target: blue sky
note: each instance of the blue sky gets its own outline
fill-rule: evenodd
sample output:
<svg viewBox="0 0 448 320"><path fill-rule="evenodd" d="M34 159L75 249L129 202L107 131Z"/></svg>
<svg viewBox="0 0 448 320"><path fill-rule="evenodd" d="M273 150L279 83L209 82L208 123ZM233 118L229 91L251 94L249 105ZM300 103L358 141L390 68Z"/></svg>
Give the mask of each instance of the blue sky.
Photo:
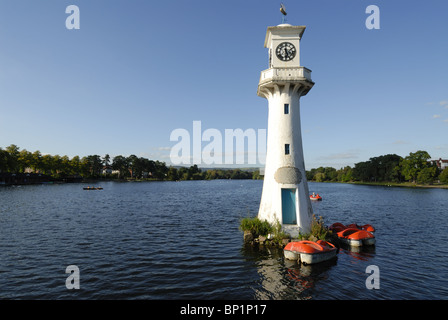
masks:
<svg viewBox="0 0 448 320"><path fill-rule="evenodd" d="M170 141L170 133L179 127L192 131L193 121L200 120L203 129L267 129L267 101L256 94L260 73L268 64L267 50L263 46L267 27L280 24L279 1L265 0L186 1L88 0L0 0L0 147L16 144L22 149L60 155L137 155L169 163L169 150L177 143ZM405 156L418 150L426 150L434 158L448 158L448 2L444 0L413 1L353 0L285 1L288 23L307 26L301 45L301 64L310 69L315 86L301 101L303 144L306 169L327 165L337 168L391 153ZM73 4L80 8L80 30L69 30L65 27L66 7ZM373 4L380 8L380 30L370 30L365 27L366 7Z"/></svg>

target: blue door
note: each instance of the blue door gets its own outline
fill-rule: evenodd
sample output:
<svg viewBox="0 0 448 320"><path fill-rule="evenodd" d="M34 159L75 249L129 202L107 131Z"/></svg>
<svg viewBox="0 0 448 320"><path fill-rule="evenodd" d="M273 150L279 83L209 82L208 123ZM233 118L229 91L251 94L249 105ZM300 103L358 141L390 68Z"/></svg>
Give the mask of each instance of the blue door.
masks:
<svg viewBox="0 0 448 320"><path fill-rule="evenodd" d="M282 189L282 218L283 224L297 224L296 215L296 199L295 195L296 191L295 189Z"/></svg>

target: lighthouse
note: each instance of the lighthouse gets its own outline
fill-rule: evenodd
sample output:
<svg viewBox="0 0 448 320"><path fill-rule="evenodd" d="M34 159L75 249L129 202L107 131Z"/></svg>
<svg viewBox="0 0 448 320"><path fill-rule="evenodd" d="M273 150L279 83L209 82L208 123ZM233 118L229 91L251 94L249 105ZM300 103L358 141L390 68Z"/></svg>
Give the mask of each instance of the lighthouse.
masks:
<svg viewBox="0 0 448 320"><path fill-rule="evenodd" d="M263 187L258 216L259 220L266 220L274 225L278 221L282 226L282 230L295 237L300 233L306 233L310 231L312 216L312 209L306 177L302 143L300 112L300 98L308 93L314 84L311 79L311 70L300 65L300 42L306 27L283 23L277 26L268 26L264 46L268 48L269 60L269 68L261 72L257 95L268 100L268 126L267 149Z"/></svg>

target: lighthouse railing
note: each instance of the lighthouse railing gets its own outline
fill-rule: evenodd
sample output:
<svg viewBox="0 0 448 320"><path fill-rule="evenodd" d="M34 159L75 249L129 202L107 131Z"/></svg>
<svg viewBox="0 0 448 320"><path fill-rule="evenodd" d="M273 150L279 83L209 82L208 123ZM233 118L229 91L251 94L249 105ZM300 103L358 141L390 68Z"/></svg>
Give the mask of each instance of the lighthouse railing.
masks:
<svg viewBox="0 0 448 320"><path fill-rule="evenodd" d="M293 68L272 68L264 70L261 73L260 79L260 83L271 81L285 81L304 80L311 81L311 70L305 67L297 67Z"/></svg>

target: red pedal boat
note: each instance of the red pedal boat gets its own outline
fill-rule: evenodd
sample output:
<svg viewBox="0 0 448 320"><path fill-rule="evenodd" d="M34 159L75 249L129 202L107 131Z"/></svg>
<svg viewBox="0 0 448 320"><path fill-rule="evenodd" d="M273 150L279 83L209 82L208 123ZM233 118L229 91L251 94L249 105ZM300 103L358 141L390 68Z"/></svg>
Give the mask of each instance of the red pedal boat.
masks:
<svg viewBox="0 0 448 320"><path fill-rule="evenodd" d="M332 244L323 240L319 240L316 242L305 240L295 242L291 242L286 245L284 249L284 255L286 259L291 260L296 260L301 262L306 265L309 264L313 264L317 263L331 259L336 256L337 252L337 248Z"/></svg>
<svg viewBox="0 0 448 320"><path fill-rule="evenodd" d="M318 194L312 193L314 194L310 195L310 200L318 201L322 201L322 197Z"/></svg>
<svg viewBox="0 0 448 320"><path fill-rule="evenodd" d="M371 225L370 224L366 224L361 226L356 224L351 224L346 226L341 223L337 222L338 223L334 223L328 228L332 231L336 233L337 233L344 230L348 228L355 228L360 230L364 230L370 232L375 232L375 228Z"/></svg>
<svg viewBox="0 0 448 320"><path fill-rule="evenodd" d="M340 241L351 246L357 246L357 247L370 245L374 245L375 243L375 239L374 235L370 232L365 230L361 230L357 228L347 228L343 230L336 233Z"/></svg>

